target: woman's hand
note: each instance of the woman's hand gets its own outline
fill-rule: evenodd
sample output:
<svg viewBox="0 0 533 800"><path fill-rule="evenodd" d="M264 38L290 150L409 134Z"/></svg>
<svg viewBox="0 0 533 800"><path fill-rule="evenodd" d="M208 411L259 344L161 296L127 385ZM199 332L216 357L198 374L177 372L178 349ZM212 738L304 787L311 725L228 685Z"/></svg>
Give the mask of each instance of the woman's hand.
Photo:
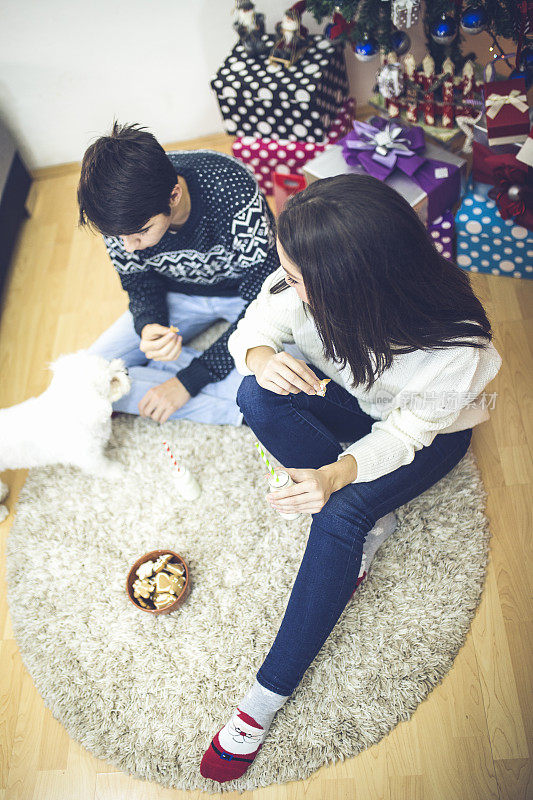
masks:
<svg viewBox="0 0 533 800"><path fill-rule="evenodd" d="M285 352L275 353L270 347L256 347L249 350L246 357L246 363L253 372L259 385L268 390L281 395L303 391L309 395L315 395L320 387L319 379L303 360L297 359Z"/></svg>
<svg viewBox="0 0 533 800"><path fill-rule="evenodd" d="M294 482L293 486L270 492L266 497L274 509L284 512L318 513L328 501L332 493L354 481L357 476L357 464L353 456L347 455L335 463L327 465L318 469L304 469L278 468L289 474Z"/></svg>

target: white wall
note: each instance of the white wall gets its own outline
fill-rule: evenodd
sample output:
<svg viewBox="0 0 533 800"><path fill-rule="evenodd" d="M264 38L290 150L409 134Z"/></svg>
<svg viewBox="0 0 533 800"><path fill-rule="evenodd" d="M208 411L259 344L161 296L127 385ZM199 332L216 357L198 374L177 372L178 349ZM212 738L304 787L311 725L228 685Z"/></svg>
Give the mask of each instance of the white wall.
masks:
<svg viewBox="0 0 533 800"><path fill-rule="evenodd" d="M230 16L235 0L70 0L0 0L0 115L13 133L30 168L80 160L88 143L109 129L113 119L144 124L164 143L222 131L221 117L209 82L236 40ZM349 52L347 60L352 93L363 104L375 79L377 60L363 65ZM267 30L271 31L292 0L256 0L256 8L266 13ZM424 51L421 25L410 31L414 44L413 52L419 57ZM323 28L308 13L303 20L313 33Z"/></svg>

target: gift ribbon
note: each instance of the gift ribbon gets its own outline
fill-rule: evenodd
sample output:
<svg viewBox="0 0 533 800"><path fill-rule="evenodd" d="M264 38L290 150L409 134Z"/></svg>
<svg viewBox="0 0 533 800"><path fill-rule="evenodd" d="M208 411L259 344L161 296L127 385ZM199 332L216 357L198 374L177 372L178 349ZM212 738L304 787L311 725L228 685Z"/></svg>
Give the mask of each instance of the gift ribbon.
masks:
<svg viewBox="0 0 533 800"><path fill-rule="evenodd" d="M533 225L533 193L527 188L527 170L514 164L503 164L495 168L494 175L496 182L496 186L488 192L488 196L496 202L503 220L514 218L523 225L531 229ZM522 197L514 200L508 196L508 191L511 186L518 186L522 191Z"/></svg>
<svg viewBox="0 0 533 800"><path fill-rule="evenodd" d="M493 120L501 110L505 104L510 104L522 112L528 111L528 106L526 100L526 96L517 89L513 89L508 95L501 95L493 92L486 100L485 103L487 109L486 114Z"/></svg>
<svg viewBox="0 0 533 800"><path fill-rule="evenodd" d="M493 184L494 188L489 191L489 196L497 203L499 211L503 219L513 218L517 224L533 230L533 190L528 182L528 167L520 163L513 154L507 153L497 154L474 140L473 147L473 174L474 180L484 183ZM520 186L522 190L522 197L517 200L510 199L507 192L511 186Z"/></svg>
<svg viewBox="0 0 533 800"><path fill-rule="evenodd" d="M455 117L455 121L460 130L465 134L465 142L460 152L468 153L472 152L472 143L474 136L474 127L481 118L483 112L479 112L475 117L459 115Z"/></svg>
<svg viewBox="0 0 533 800"><path fill-rule="evenodd" d="M360 167L367 173L380 180L384 181L397 170L412 180L425 191L428 197L428 222L441 215L457 201L460 193L460 172L458 167L451 163L428 158L423 155L425 148L425 139L423 130L419 126L404 127L380 117L372 117L368 123L354 120L352 131L338 142L343 148L343 156L349 166Z"/></svg>

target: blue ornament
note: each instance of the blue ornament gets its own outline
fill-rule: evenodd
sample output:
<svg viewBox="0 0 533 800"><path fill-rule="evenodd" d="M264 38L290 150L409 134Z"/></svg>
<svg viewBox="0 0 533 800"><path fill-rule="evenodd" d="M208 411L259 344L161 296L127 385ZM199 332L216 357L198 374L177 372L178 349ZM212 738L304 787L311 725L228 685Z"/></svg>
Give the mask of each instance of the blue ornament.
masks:
<svg viewBox="0 0 533 800"><path fill-rule="evenodd" d="M471 35L476 35L485 30L487 23L487 14L484 8L475 3L466 8L461 17L461 26L462 30Z"/></svg>
<svg viewBox="0 0 533 800"><path fill-rule="evenodd" d="M509 79L522 78L525 80L525 84L527 91L533 84L533 67L525 70L514 69L509 75Z"/></svg>
<svg viewBox="0 0 533 800"><path fill-rule="evenodd" d="M363 62L367 62L373 60L378 54L378 42L367 34L365 34L363 41L354 43L354 52L357 59Z"/></svg>
<svg viewBox="0 0 533 800"><path fill-rule="evenodd" d="M324 36L329 39L331 31L334 26L333 22L330 22L325 26L324 31Z"/></svg>
<svg viewBox="0 0 533 800"><path fill-rule="evenodd" d="M448 45L454 40L457 34L457 24L455 20L452 16L446 14L442 14L441 18L431 26L430 35L435 42L442 45Z"/></svg>
<svg viewBox="0 0 533 800"><path fill-rule="evenodd" d="M522 49L520 53L518 66L520 70L529 70L533 68L533 47L527 46Z"/></svg>
<svg viewBox="0 0 533 800"><path fill-rule="evenodd" d="M391 39L391 44L392 48L398 55L402 55L409 50L411 45L411 41L409 35L405 31L397 30L392 33Z"/></svg>

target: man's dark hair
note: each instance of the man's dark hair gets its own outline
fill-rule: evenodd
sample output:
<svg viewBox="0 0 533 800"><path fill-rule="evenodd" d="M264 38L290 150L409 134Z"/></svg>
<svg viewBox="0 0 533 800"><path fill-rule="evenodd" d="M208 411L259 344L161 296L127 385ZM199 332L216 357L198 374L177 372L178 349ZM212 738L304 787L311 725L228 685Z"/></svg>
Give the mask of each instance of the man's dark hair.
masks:
<svg viewBox="0 0 533 800"><path fill-rule="evenodd" d="M81 225L89 225L106 235L115 236L135 233L142 229L150 218L158 214L170 214L169 198L177 180L177 174L170 160L161 146L153 135L137 124L121 125L115 121L110 135L100 137L88 148L83 157L80 181L78 187L79 221Z"/></svg>
<svg viewBox="0 0 533 800"><path fill-rule="evenodd" d="M472 291L468 274L437 252L423 223L407 201L391 187L368 175L349 174L318 180L288 200L277 222L278 239L288 258L301 272L312 315L320 335L325 355L344 367L348 363L354 378L354 385L365 383L369 389L377 377L391 365L394 354L456 346L469 346L482 349L492 337L491 326L481 303ZM274 294L289 287L283 279L270 290ZM476 344L459 338L483 337L487 342Z"/></svg>

